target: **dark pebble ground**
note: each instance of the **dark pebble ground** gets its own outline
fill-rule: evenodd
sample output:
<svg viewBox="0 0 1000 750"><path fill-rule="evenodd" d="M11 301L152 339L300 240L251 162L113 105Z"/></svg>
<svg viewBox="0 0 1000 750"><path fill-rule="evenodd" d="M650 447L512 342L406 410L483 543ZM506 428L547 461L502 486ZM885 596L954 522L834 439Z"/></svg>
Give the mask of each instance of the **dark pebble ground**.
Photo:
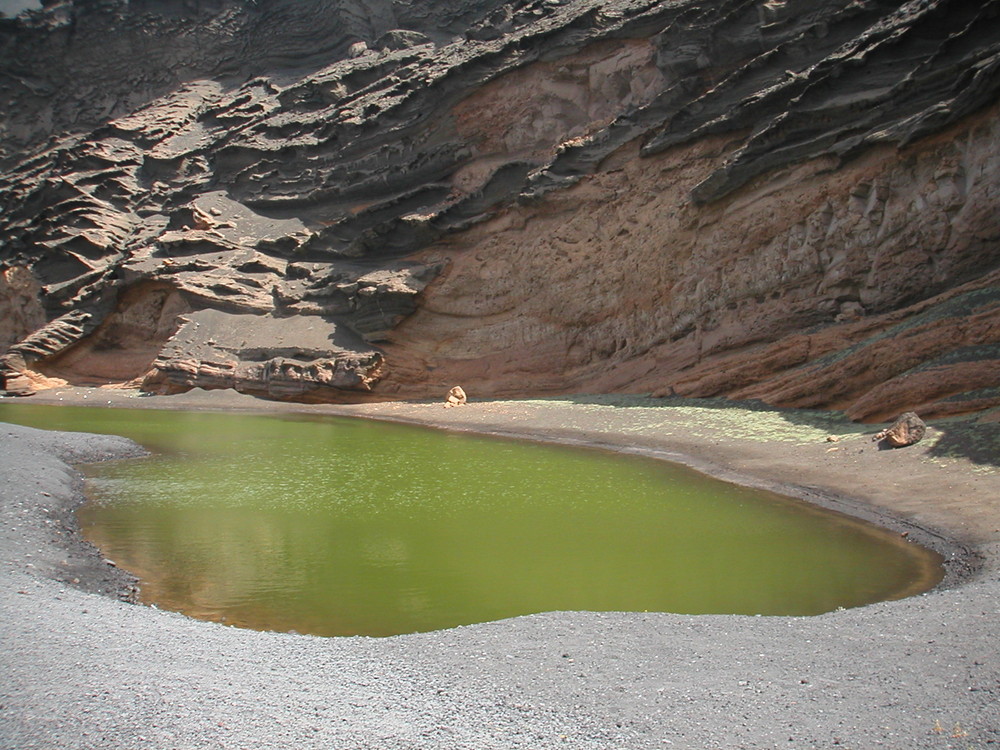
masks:
<svg viewBox="0 0 1000 750"><path fill-rule="evenodd" d="M171 748L491 749L788 748L1000 748L1000 588L995 545L981 548L987 564L961 584L912 598L812 617L681 616L666 614L551 613L433 633L385 638L323 638L240 630L128 603L129 579L74 536L72 510L81 500L79 476L67 464L141 453L126 439L35 430L0 424L0 544L2 564L0 587L0 748L15 750Z"/></svg>

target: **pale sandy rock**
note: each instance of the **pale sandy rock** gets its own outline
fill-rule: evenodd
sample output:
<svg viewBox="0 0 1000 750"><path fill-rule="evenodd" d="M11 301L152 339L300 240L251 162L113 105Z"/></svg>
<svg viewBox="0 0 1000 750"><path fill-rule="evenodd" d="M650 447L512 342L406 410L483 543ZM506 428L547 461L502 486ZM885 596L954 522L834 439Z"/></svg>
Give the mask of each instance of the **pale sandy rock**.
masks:
<svg viewBox="0 0 1000 750"><path fill-rule="evenodd" d="M444 404L445 408L448 408L463 405L467 403L467 395L461 386L454 386L449 391Z"/></svg>

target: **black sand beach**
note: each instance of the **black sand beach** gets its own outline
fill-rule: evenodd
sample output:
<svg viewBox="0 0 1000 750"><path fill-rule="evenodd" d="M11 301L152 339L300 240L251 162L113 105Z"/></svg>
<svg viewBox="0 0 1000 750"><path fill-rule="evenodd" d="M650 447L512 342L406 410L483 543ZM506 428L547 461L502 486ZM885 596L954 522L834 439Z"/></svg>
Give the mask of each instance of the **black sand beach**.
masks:
<svg viewBox="0 0 1000 750"><path fill-rule="evenodd" d="M646 613L548 613L444 631L388 638L323 638L240 630L128 603L130 580L72 534L72 509L81 501L79 477L67 464L135 454L142 451L124 439L37 431L5 425L0 430L2 584L0 614L5 653L0 671L0 746L12 748L821 748L986 748L1000 743L1000 473L975 444L962 449L960 425L935 425L923 443L906 449L879 451L869 438L879 427L858 425L818 413L780 412L749 406L606 397L478 403L444 411L439 404L388 403L341 407L276 404L218 392L144 398L127 391L64 389L33 398L33 402L223 409L282 409L390 419L479 432L590 444L681 460L723 478L775 489L894 528L946 555L946 582L925 595L812 617L687 616Z"/></svg>

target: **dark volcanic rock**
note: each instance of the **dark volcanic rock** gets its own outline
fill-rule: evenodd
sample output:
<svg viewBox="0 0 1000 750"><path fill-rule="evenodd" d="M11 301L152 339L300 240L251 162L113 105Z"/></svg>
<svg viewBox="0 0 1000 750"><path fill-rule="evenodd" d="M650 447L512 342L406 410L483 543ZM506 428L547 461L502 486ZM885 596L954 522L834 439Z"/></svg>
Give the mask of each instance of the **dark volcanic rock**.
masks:
<svg viewBox="0 0 1000 750"><path fill-rule="evenodd" d="M161 351L144 383L147 389L169 391L192 387L231 388L241 392L281 399L330 400L330 390L367 390L379 379L382 357L378 352L368 350L339 330L334 322L319 316L297 316L293 318L228 313L207 309L180 317L181 327Z"/></svg>
<svg viewBox="0 0 1000 750"><path fill-rule="evenodd" d="M879 418L881 408L949 412L955 403L991 405L998 378L979 365L985 348L1000 346L1000 313L992 295L1000 262L996 101L1000 87L1000 2L795 0L768 3L625 0L543 0L432 2L336 0L171 3L63 2L0 25L4 166L0 179L0 259L6 267L0 293L6 377L38 388L53 376L76 382L143 381L149 388L228 387L284 398L329 399L368 395L425 396L459 380L488 395L616 389L741 396L797 405L855 407L858 418ZM208 319L247 332L248 343L193 334ZM893 404L867 397L892 381ZM918 347L893 346L893 331L904 332ZM304 331L324 332L322 346Z"/></svg>

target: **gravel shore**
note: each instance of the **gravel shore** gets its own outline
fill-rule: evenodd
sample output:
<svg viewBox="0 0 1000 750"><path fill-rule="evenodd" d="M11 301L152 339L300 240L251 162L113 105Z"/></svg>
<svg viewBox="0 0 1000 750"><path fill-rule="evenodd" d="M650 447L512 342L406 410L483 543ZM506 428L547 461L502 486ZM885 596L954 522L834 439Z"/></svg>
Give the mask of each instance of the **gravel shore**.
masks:
<svg viewBox="0 0 1000 750"><path fill-rule="evenodd" d="M868 438L873 429L811 414L684 404L603 398L473 404L443 411L438 404L374 404L346 407L294 407L212 394L149 398L91 389L66 389L38 401L85 404L84 395L113 405L267 410L274 408L353 415L639 451L687 462L725 478L775 488L904 530L947 556L947 584L920 596L807 618L608 613L549 613L431 633L384 638L324 638L240 630L126 602L131 580L76 538L72 512L82 498L74 463L142 454L142 449L124 438L47 432L0 424L0 471L5 480L0 499L0 631L4 641L0 680L0 747L20 750L62 748L582 748L983 748L1000 745L1000 480L995 465L948 445L950 425L933 430L925 446L878 452ZM841 438L826 444L825 432Z"/></svg>

